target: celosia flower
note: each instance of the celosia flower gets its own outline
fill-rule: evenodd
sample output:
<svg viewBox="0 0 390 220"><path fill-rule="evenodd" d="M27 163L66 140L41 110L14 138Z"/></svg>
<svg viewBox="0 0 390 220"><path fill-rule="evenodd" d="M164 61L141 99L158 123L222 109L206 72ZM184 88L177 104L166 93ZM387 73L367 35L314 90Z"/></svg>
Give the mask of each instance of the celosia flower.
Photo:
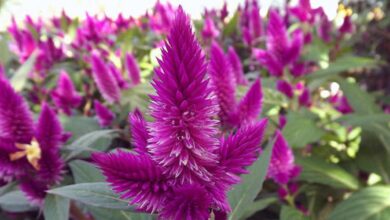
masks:
<svg viewBox="0 0 390 220"><path fill-rule="evenodd" d="M223 22L228 15L229 13L227 7L227 2L225 1L221 10L220 11L220 18L222 22Z"/></svg>
<svg viewBox="0 0 390 220"><path fill-rule="evenodd" d="M78 93L75 88L73 83L66 71L61 71L57 84L57 87L52 91L51 96L57 108L61 109L65 114L70 115L72 114L71 109L76 108L81 104L82 98Z"/></svg>
<svg viewBox="0 0 390 220"><path fill-rule="evenodd" d="M351 16L348 15L344 17L344 20L342 24L339 29L339 32L342 34L352 33L354 30L354 26L351 20Z"/></svg>
<svg viewBox="0 0 390 220"><path fill-rule="evenodd" d="M294 95L294 91L292 86L291 85L291 84L286 81L282 80L278 80L276 85L276 89L280 92L287 96L287 97L291 99Z"/></svg>
<svg viewBox="0 0 390 220"><path fill-rule="evenodd" d="M229 61L232 68L233 73L236 84L241 85L247 85L247 79L246 79L243 71L243 67L239 57L233 47L229 47L227 56Z"/></svg>
<svg viewBox="0 0 390 220"><path fill-rule="evenodd" d="M262 106L262 97L263 97L260 80L258 78L252 85L246 94L241 100L234 111L230 113L228 121L229 121L229 124L234 126L235 127L240 127L242 124L249 123L256 120L261 112Z"/></svg>
<svg viewBox="0 0 390 220"><path fill-rule="evenodd" d="M213 39L219 36L219 31L216 27L213 20L210 16L209 16L205 18L203 28L201 32L202 36L203 39L208 40Z"/></svg>
<svg viewBox="0 0 390 220"><path fill-rule="evenodd" d="M321 8L319 8L313 9L311 5L310 0L299 0L299 4L295 7L293 7L289 9L289 13L290 13L296 17L302 22L314 23L315 16Z"/></svg>
<svg viewBox="0 0 390 220"><path fill-rule="evenodd" d="M111 124L112 122L115 118L115 114L108 108L95 99L94 102L94 107L96 115L98 119L99 123L101 127L105 127Z"/></svg>
<svg viewBox="0 0 390 220"><path fill-rule="evenodd" d="M41 204L49 188L60 181L63 166L63 162L60 157L59 150L61 145L62 129L60 124L54 112L44 103L37 124L34 126L32 115L28 108L27 104L20 95L14 91L7 81L0 79L0 89L2 92L0 99L0 179L7 181L11 181L15 178L19 180L21 189L26 195L31 202Z"/></svg>
<svg viewBox="0 0 390 220"><path fill-rule="evenodd" d="M288 36L286 27L282 18L276 10L270 10L269 15L269 22L267 28L267 39L266 43L267 49L266 51L261 49L253 49L253 53L260 63L266 67L270 72L274 76L280 77L283 73L284 68L297 60L301 52L303 44L303 32L299 29L294 31L290 40Z"/></svg>
<svg viewBox="0 0 390 220"><path fill-rule="evenodd" d="M232 109L232 106L236 106L235 95L235 78L231 67L228 60L227 60L223 51L216 42L213 42L210 49L210 58L209 73L211 77L211 81L216 94L220 109L219 116L222 123L226 122Z"/></svg>
<svg viewBox="0 0 390 220"><path fill-rule="evenodd" d="M127 69L128 73L128 75L132 83L132 85L137 85L141 82L140 71L138 64L135 57L132 54L128 53L127 53L125 57L125 65Z"/></svg>
<svg viewBox="0 0 390 220"><path fill-rule="evenodd" d="M91 57L91 63L93 75L93 78L102 96L109 102L115 102L119 101L121 95L119 87L117 81L104 62L97 54L93 53Z"/></svg>
<svg viewBox="0 0 390 220"><path fill-rule="evenodd" d="M10 46L11 50L19 57L21 63L27 60L29 56L33 53L37 46L37 44L33 36L29 31L20 29L17 25L15 20L16 19L12 18L12 24L8 29L8 30L13 38L14 42Z"/></svg>
<svg viewBox="0 0 390 220"><path fill-rule="evenodd" d="M319 11L319 25L317 25L317 33L318 35L323 41L328 42L331 40L332 23L329 20L327 16L323 10L322 11L322 7Z"/></svg>
<svg viewBox="0 0 390 220"><path fill-rule="evenodd" d="M293 178L299 175L301 168L294 164L294 155L287 142L282 135L282 133L278 130L276 133L276 137L272 152L270 163L268 170L267 176L272 179L276 182L281 185L286 184Z"/></svg>
<svg viewBox="0 0 390 220"><path fill-rule="evenodd" d="M350 105L347 98L341 94L339 93L331 97L330 98L330 102L335 105L334 106L337 110L343 114L348 114L353 112L354 111L352 107Z"/></svg>
<svg viewBox="0 0 390 220"><path fill-rule="evenodd" d="M183 10L179 7L169 36L162 53L162 59L152 84L156 91L156 95L151 96L152 102L150 109L154 121L148 124L137 111L129 117L132 124L133 140L137 153L127 152L119 150L111 154L98 153L94 154L93 158L101 169L115 192L119 193L123 199L130 199L130 204L136 205L139 209L144 211L158 213L160 218L177 220L186 219L208 220L212 212L226 212L230 210L226 195L232 184L238 183L240 174L247 173L245 167L251 165L256 159L261 149L259 146L267 123L266 119L259 122L247 124L225 138L218 138L217 122L214 118L218 113L218 109L212 89L206 76L206 63L200 47L191 29L190 22Z"/></svg>
<svg viewBox="0 0 390 220"><path fill-rule="evenodd" d="M251 46L262 34L262 20L260 16L260 9L256 0L246 0L245 2L245 6L242 12L240 21L241 25L240 24L244 42L248 45Z"/></svg>
<svg viewBox="0 0 390 220"><path fill-rule="evenodd" d="M312 103L311 102L311 95L309 89L305 87L302 92L298 99L299 103L301 106L310 107Z"/></svg>
<svg viewBox="0 0 390 220"><path fill-rule="evenodd" d="M124 89L128 88L128 84L124 78L121 72L113 63L109 63L108 67L111 73L114 77L116 80L119 87L119 88Z"/></svg>

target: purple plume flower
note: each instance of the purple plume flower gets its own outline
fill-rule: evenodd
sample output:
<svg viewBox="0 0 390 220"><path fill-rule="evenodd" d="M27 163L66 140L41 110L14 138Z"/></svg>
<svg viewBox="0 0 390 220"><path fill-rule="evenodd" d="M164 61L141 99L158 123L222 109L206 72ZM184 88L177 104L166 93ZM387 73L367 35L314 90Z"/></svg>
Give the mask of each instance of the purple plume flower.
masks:
<svg viewBox="0 0 390 220"><path fill-rule="evenodd" d="M56 106L64 112L65 114L70 115L72 114L71 109L76 108L81 104L82 98L77 92L73 83L66 71L61 71L58 81L57 86L54 91L50 94Z"/></svg>
<svg viewBox="0 0 390 220"><path fill-rule="evenodd" d="M243 124L251 122L256 120L259 116L261 112L262 106L262 100L263 96L262 92L261 83L259 79L255 81L246 94L242 99L238 105L234 113L233 114L229 116L229 122L236 127L239 127Z"/></svg>
<svg viewBox="0 0 390 220"><path fill-rule="evenodd" d="M299 4L295 7L290 8L289 11L292 15L298 18L301 22L305 22L312 23L314 22L315 15L317 14L318 9L313 9L311 5L310 0L299 0Z"/></svg>
<svg viewBox="0 0 390 220"><path fill-rule="evenodd" d="M108 154L102 153L94 153L93 158L116 193L120 194L122 199L128 199L142 211L158 213L160 218L169 219L192 219L207 220L212 212L221 212L224 217L230 210L226 195L231 186L240 180L239 175L246 172L245 167L251 165L256 159L261 150L260 146L266 124L266 120L246 124L242 126L233 134L218 138L219 134L215 117L218 113L218 106L206 73L207 68L205 59L191 29L190 20L179 6L170 34L162 51L162 60L158 60L161 66L155 70L156 74L152 84L156 91L156 95L151 95L151 115L155 120L148 124L138 112L131 114L130 118L133 140L137 153L120 151Z"/></svg>
<svg viewBox="0 0 390 220"><path fill-rule="evenodd" d="M262 21L260 15L260 9L256 0L252 2L252 6L250 9L250 15L249 26L251 33L252 38L255 39L259 38L262 34Z"/></svg>
<svg viewBox="0 0 390 220"><path fill-rule="evenodd" d="M0 99L0 179L10 181L16 178L20 181L22 190L31 202L41 204L48 188L61 180L61 176L63 164L59 154L59 149L61 145L62 129L60 124L54 112L44 103L41 113L35 128L33 125L32 115L22 97L14 91L7 81L0 79L0 89L3 93Z"/></svg>
<svg viewBox="0 0 390 220"><path fill-rule="evenodd" d="M260 63L266 67L270 72L273 76L280 77L283 73L284 68L294 62L298 59L302 49L304 41L304 34L300 29L296 30L292 33L291 40L289 38L285 24L282 18L276 10L270 10L269 15L269 22L267 28L267 39L266 44L267 50L257 49L253 49L253 53Z"/></svg>
<svg viewBox="0 0 390 220"><path fill-rule="evenodd" d="M246 79L243 71L243 67L239 57L233 47L229 47L227 56L233 71L236 84L241 85L247 85L248 83L247 79Z"/></svg>
<svg viewBox="0 0 390 220"><path fill-rule="evenodd" d="M94 107L96 115L98 119L99 123L101 127L105 127L111 125L112 122L115 118L115 116L113 112L108 108L95 99L94 101Z"/></svg>
<svg viewBox="0 0 390 220"><path fill-rule="evenodd" d="M302 93L299 97L298 99L299 103L301 106L310 107L311 105L311 96L310 92L308 88L304 88Z"/></svg>
<svg viewBox="0 0 390 220"><path fill-rule="evenodd" d="M227 2L225 1L221 10L220 11L220 18L222 22L223 22L228 15L229 13L227 7Z"/></svg>
<svg viewBox="0 0 390 220"><path fill-rule="evenodd" d="M339 29L339 32L342 34L352 33L354 30L354 26L351 20L351 16L348 15L344 17L344 20L342 24Z"/></svg>
<svg viewBox="0 0 390 220"><path fill-rule="evenodd" d="M231 67L223 51L217 43L213 41L210 51L211 55L210 59L209 72L214 90L215 91L220 108L219 116L223 125L226 122L230 113L234 108L236 104L235 97L235 84L234 75Z"/></svg>
<svg viewBox="0 0 390 220"><path fill-rule="evenodd" d="M320 38L325 42L330 42L331 38L332 24L325 13L322 8L320 8L318 13L319 15L319 23L317 26L317 33Z"/></svg>
<svg viewBox="0 0 390 220"><path fill-rule="evenodd" d="M290 83L287 82L283 80L278 80L276 85L276 89L280 92L287 96L287 97L291 99L291 97L292 99L294 95L294 91L293 88Z"/></svg>
<svg viewBox="0 0 390 220"><path fill-rule="evenodd" d="M276 138L272 152L270 164L268 170L267 177L272 179L279 184L287 184L289 180L299 175L301 168L294 164L294 156L292 151L288 145L287 141L285 140L280 131L276 131Z"/></svg>
<svg viewBox="0 0 390 220"><path fill-rule="evenodd" d="M259 153L261 153L261 148L259 148L259 144L261 141L265 131L268 122L267 119L262 119L260 122L248 124L239 129L235 134L228 137L222 140L221 144L220 153L221 158L220 161L220 166L225 167L224 169L228 172L228 176L236 176L235 180L238 180L240 174L248 173L245 167L250 165L256 160Z"/></svg>
<svg viewBox="0 0 390 220"><path fill-rule="evenodd" d="M140 70L137 62L135 57L132 54L128 53L127 53L125 57L127 72L128 70L129 77L133 85L137 85L140 83L141 79L140 74Z"/></svg>
<svg viewBox="0 0 390 220"><path fill-rule="evenodd" d="M132 141L136 151L141 154L143 153L147 153L147 142L149 138L149 135L147 129L147 123L144 118L141 112L137 109L133 113L129 114L129 120L131 127Z"/></svg>
<svg viewBox="0 0 390 220"><path fill-rule="evenodd" d="M203 39L207 40L208 39L213 39L219 36L219 31L216 27L213 20L210 16L209 16L205 18L203 28L201 33L203 38Z"/></svg>
<svg viewBox="0 0 390 220"><path fill-rule="evenodd" d="M353 112L354 111L352 107L350 105L347 98L341 94L339 93L331 97L330 96L330 101L334 106L337 110L343 114L348 114Z"/></svg>
<svg viewBox="0 0 390 220"><path fill-rule="evenodd" d="M119 87L117 81L104 62L97 54L93 53L91 57L91 62L93 74L93 78L100 92L105 99L109 102L116 102L120 100L120 96L121 96Z"/></svg>
<svg viewBox="0 0 390 220"><path fill-rule="evenodd" d="M110 70L112 75L113 75L116 80L119 87L119 88L124 89L128 88L128 84L124 78L121 72L113 63L109 63L109 66L108 66Z"/></svg>

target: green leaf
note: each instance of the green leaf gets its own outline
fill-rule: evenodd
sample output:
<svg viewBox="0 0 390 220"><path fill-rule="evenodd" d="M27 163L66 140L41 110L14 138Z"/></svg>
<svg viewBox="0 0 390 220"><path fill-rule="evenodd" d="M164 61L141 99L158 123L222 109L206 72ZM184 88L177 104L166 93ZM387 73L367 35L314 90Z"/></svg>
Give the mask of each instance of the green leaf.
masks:
<svg viewBox="0 0 390 220"><path fill-rule="evenodd" d="M104 177L101 173L93 164L80 160L77 160L70 162L69 166L70 166L74 178L76 183L81 183L98 182L102 182L104 181Z"/></svg>
<svg viewBox="0 0 390 220"><path fill-rule="evenodd" d="M373 114L365 114L354 113L350 114L344 115L337 119L337 121L341 122L346 123L349 125L356 126L364 126L368 124L390 122L390 115L388 114L381 113Z"/></svg>
<svg viewBox="0 0 390 220"><path fill-rule="evenodd" d="M280 214L280 220L309 220L311 219L307 216L306 216L300 211L289 206L282 206L282 208Z"/></svg>
<svg viewBox="0 0 390 220"><path fill-rule="evenodd" d="M372 67L378 64L379 63L375 60L371 58L363 57L359 57L352 55L347 55L338 59L334 62L329 64L327 68L319 70L310 74L305 77L310 80L322 78L329 78L337 75L342 72L349 70L353 68Z"/></svg>
<svg viewBox="0 0 390 220"><path fill-rule="evenodd" d="M244 175L242 176L242 180L240 184L235 186L232 190L228 192L228 196L232 211L229 217L230 220L234 220L238 219L245 214L248 208L252 203L256 197L259 192L261 191L263 182L265 178L267 172L272 150L273 145L274 141L269 142L269 143L264 151L253 165L249 168L250 174Z"/></svg>
<svg viewBox="0 0 390 220"><path fill-rule="evenodd" d="M276 197L269 197L267 198L263 198L255 201L251 204L249 206L241 218L239 218L243 220L248 218L255 214L257 212L262 210L266 208L270 205L278 201L278 198Z"/></svg>
<svg viewBox="0 0 390 220"><path fill-rule="evenodd" d="M347 98L349 103L353 109L356 113L367 114L381 113L380 107L376 105L375 100L372 96L365 91L362 90L357 84L349 83L345 80L341 80L339 83L342 90Z"/></svg>
<svg viewBox="0 0 390 220"><path fill-rule="evenodd" d="M105 145L102 147L107 147L113 138L117 135L118 131L119 130L108 129L106 130L99 130L88 133L80 137L71 144L65 147L64 149L67 150L71 151L69 155L67 155L66 160L73 158L78 155L85 151L97 151L97 148L103 146L101 145Z"/></svg>
<svg viewBox="0 0 390 220"><path fill-rule="evenodd" d="M13 212L22 212L29 211L37 209L37 207L31 205L24 195L21 191L12 191L5 194L0 197L0 205L2 209Z"/></svg>
<svg viewBox="0 0 390 220"><path fill-rule="evenodd" d="M102 208L92 207L88 207L88 211L89 209L96 220L105 220L109 219L116 220L153 220L157 219L156 216L149 214L128 212L120 210L115 210Z"/></svg>
<svg viewBox="0 0 390 220"><path fill-rule="evenodd" d="M390 219L390 186L375 186L367 188L355 193L350 197L346 200L342 202L338 205L336 207L330 215L329 220L344 220L348 219L359 220L386 220Z"/></svg>
<svg viewBox="0 0 390 220"><path fill-rule="evenodd" d="M75 116L71 117L65 116L61 116L60 119L65 131L67 131L72 132L72 136L70 140L70 141L74 141L85 134L101 129L96 119L83 116Z"/></svg>
<svg viewBox="0 0 390 220"><path fill-rule="evenodd" d="M29 72L33 69L36 59L37 55L34 51L30 56L19 68L14 74L12 78L10 79L10 83L16 91L21 91L24 87L28 79L28 76Z"/></svg>
<svg viewBox="0 0 390 220"><path fill-rule="evenodd" d="M44 204L44 208L43 212L45 220L68 220L69 218L69 212L70 200L66 198L55 195L48 194L45 199Z"/></svg>
<svg viewBox="0 0 390 220"><path fill-rule="evenodd" d="M318 141L325 133L322 129L319 128L311 118L294 112L290 112L287 116L287 123L282 131L283 135L291 147L296 148L301 148L306 146L307 144Z"/></svg>
<svg viewBox="0 0 390 220"><path fill-rule="evenodd" d="M225 26L223 30L223 35L226 36L230 36L233 32L237 31L236 30L238 22L239 14L237 11L234 15Z"/></svg>
<svg viewBox="0 0 390 220"><path fill-rule="evenodd" d="M320 158L310 157L297 157L296 161L298 165L302 166L302 171L298 179L304 180L308 182L315 183L319 183L331 186L337 188L344 188L353 190L357 190L359 187L359 183L357 179L352 175L337 165L335 164L328 163Z"/></svg>
<svg viewBox="0 0 390 220"><path fill-rule="evenodd" d="M70 185L58 188L53 189L48 191L48 193L58 195L81 202L91 206L107 208L114 209L119 209L129 211L133 211L134 209L133 207L129 206L128 201L119 198L119 195L115 194L106 183L79 183L81 184Z"/></svg>

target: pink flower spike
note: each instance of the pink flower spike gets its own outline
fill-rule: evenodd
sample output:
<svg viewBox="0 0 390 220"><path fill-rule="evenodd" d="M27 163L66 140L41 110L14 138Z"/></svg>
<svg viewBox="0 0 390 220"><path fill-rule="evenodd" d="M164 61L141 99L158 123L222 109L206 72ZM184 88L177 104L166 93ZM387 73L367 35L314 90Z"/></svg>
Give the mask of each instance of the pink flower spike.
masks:
<svg viewBox="0 0 390 220"><path fill-rule="evenodd" d="M128 53L127 53L125 57L125 62L129 77L133 85L138 85L141 81L140 70L136 59L132 54Z"/></svg>
<svg viewBox="0 0 390 220"><path fill-rule="evenodd" d="M101 58L95 53L93 53L91 58L91 62L93 74L93 78L99 90L102 95L107 101L111 103L119 101L121 96L120 90L117 82L115 78L108 68L107 66Z"/></svg>
<svg viewBox="0 0 390 220"><path fill-rule="evenodd" d="M94 107L99 123L101 127L106 127L110 125L115 118L115 116L113 112L108 108L95 99L94 102Z"/></svg>

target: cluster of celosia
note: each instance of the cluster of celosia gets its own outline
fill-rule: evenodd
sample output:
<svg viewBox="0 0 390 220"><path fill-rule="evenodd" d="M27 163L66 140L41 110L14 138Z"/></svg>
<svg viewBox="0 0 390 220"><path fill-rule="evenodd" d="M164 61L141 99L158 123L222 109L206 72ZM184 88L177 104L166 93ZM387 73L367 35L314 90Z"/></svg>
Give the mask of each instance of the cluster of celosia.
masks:
<svg viewBox="0 0 390 220"><path fill-rule="evenodd" d="M57 114L62 114L67 117L75 115L96 116L101 127L124 127L112 122L119 114L112 107L120 104L124 90L130 90L143 82L137 54L122 50L117 42L130 29L135 27L145 32L150 31L157 36L148 45L161 49L161 56L155 69L152 85L157 94L150 95L151 103L148 114L153 118L152 122L147 121L139 110L132 112L128 117L134 151L120 150L110 153L95 153L92 158L101 169L114 190L141 211L158 214L162 219L208 219L212 214L217 219L225 219L231 210L226 195L233 185L240 182L240 175L248 173L246 167L250 166L262 152L261 145L268 119L260 119L263 94L260 77L250 81L244 74L244 69L265 69L270 76L276 78L275 88L293 103L295 98L301 108L312 107L311 91L300 78L319 66L302 58L303 46L310 43L314 34L325 42L335 41L354 30L348 15L334 37L329 33L333 26L321 8L312 9L309 0L300 0L298 6L288 8L284 16L276 9L270 8L268 23L263 22L257 0L246 0L243 8L238 9L242 48L232 46L224 47L222 32L228 15L226 2L221 10L205 10L200 44L193 33L190 20L181 7L175 7L157 2L152 13L147 13L139 18L126 18L120 15L115 19L88 15L75 30L74 38L69 41L66 31L75 22L64 13L60 18L53 18L49 24L26 17L23 27L18 27L14 19L8 30L13 39L11 48L21 63L36 55L34 66L29 76L32 86L27 97L31 103L40 105L40 115L35 125L28 104L21 95L13 89L2 66L0 66L0 184L18 180L21 189L33 203L42 204L46 191L59 182L66 165L60 156L59 147L69 139L69 134L62 130ZM300 172L301 168L295 165L293 153L280 131L286 123L286 118L281 112L278 128L271 137L275 140L267 176L278 184L284 195L291 193L291 182ZM329 99L336 109L345 114L353 111L343 94L336 94ZM78 75L54 67L70 60L76 64L73 70L80 71ZM291 32L287 31L293 18L314 29L299 27ZM241 50L249 54L249 68L242 60ZM247 93L238 99L237 87L247 87ZM58 75L55 86L48 86L53 71ZM45 37L41 37L46 32L51 32ZM162 46L161 39L167 38Z"/></svg>
<svg viewBox="0 0 390 220"><path fill-rule="evenodd" d="M64 140L63 131L55 112L47 105L43 103L40 115L36 123L34 124L33 116L26 102L21 95L16 93L6 79L0 79L0 89L1 93L0 100L0 179L4 182L10 182L17 179L20 183L20 187L32 203L42 204L44 198L48 189L62 179L61 175L64 163L60 156L59 150Z"/></svg>
<svg viewBox="0 0 390 220"><path fill-rule="evenodd" d="M150 114L154 118L154 122L146 122L140 113L136 112L130 115L130 123L132 127L133 143L136 147L137 154L121 151L109 154L95 154L94 158L106 176L108 181L116 192L121 194L123 199L131 199L131 204L136 204L139 209L150 212L157 212L162 217L168 219L208 219L211 211L218 215L229 213L230 209L226 194L233 184L238 183L240 174L246 173L245 167L251 165L256 159L261 149L260 145L266 125L266 120L256 121L260 110L261 94L259 80L255 83L246 96L236 108L231 104L235 103L234 97L233 74L226 56L215 42L211 48L210 75L207 74L207 63L199 45L191 29L190 21L183 11L179 7L167 41L162 52L162 58L159 62L161 66L155 70L155 77L152 84L156 91L156 95L151 96ZM215 118L218 114L223 126L228 116L234 115L240 123L238 129L234 134L228 133L226 137L218 128L220 122ZM220 81L224 79L229 81Z"/></svg>

